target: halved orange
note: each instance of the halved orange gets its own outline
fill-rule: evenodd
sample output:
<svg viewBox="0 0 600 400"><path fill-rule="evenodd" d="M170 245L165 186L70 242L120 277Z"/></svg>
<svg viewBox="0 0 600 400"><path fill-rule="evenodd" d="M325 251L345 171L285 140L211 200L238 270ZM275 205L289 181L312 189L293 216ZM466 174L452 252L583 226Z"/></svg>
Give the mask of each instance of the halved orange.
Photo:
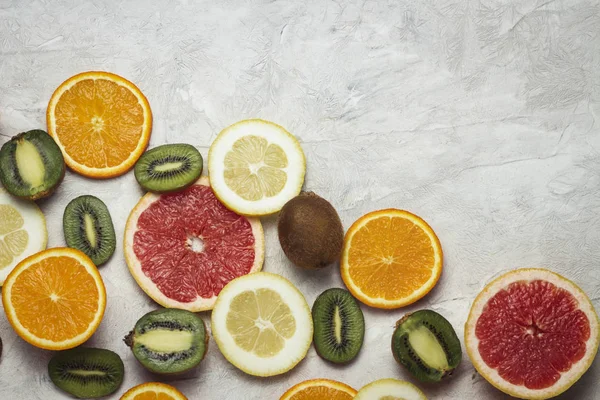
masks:
<svg viewBox="0 0 600 400"><path fill-rule="evenodd" d="M386 209L365 214L353 224L346 234L340 267L343 280L351 293L358 299L367 305L378 308L391 309L402 307L411 304L423 297L435 286L441 274L443 261L443 256L440 242L433 230L423 219L409 212L395 209Z"/></svg>
<svg viewBox="0 0 600 400"><path fill-rule="evenodd" d="M47 121L48 131L61 149L67 165L76 172L92 178L108 178L122 175L132 167L147 147L152 127L152 115L149 103L141 91L131 82L113 73L91 71L76 75L63 82L52 95L47 110Z"/></svg>
<svg viewBox="0 0 600 400"><path fill-rule="evenodd" d="M119 400L187 400L187 398L179 391L174 387L166 384L157 382L149 382L134 387L127 391Z"/></svg>
<svg viewBox="0 0 600 400"><path fill-rule="evenodd" d="M101 277L96 267L88 256L78 250L67 248L54 248L39 252L21 261L8 276L2 288L2 300L8 320L18 335L32 345L49 350L63 350L75 347L85 342L97 329L103 317L106 304L106 291Z"/></svg>
<svg viewBox="0 0 600 400"><path fill-rule="evenodd" d="M294 386L284 393L280 399L281 400L352 400L358 391L343 383L332 380L324 379L315 379L302 382Z"/></svg>

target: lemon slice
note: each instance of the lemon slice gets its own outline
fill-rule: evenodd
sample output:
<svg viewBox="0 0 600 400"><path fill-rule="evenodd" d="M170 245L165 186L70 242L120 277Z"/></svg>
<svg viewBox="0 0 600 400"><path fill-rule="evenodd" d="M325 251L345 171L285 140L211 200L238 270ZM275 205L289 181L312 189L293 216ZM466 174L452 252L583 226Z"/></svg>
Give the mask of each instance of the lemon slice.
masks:
<svg viewBox="0 0 600 400"><path fill-rule="evenodd" d="M408 382L394 379L383 379L372 382L360 389L354 398L354 400L427 400L427 399L423 392L414 385Z"/></svg>
<svg viewBox="0 0 600 400"><path fill-rule="evenodd" d="M313 329L311 313L305 298L293 284L279 275L263 272L257 272L234 279L221 290L212 313L212 333L221 352L234 366L251 375L260 376L274 376L288 371L298 364L306 355L312 341Z"/></svg>
<svg viewBox="0 0 600 400"><path fill-rule="evenodd" d="M46 222L44 216L36 204L32 201L20 199L12 196L2 188L0 186L0 286L4 284L5 279L18 263L25 258L46 248L47 240Z"/></svg>
<svg viewBox="0 0 600 400"><path fill-rule="evenodd" d="M287 201L296 196L300 191L304 180L306 165L304 154L296 138L279 125L263 120L253 119L241 121L226 128L219 134L209 149L208 168L212 187L219 200L232 210L240 214L254 216L267 215L279 211Z"/></svg>

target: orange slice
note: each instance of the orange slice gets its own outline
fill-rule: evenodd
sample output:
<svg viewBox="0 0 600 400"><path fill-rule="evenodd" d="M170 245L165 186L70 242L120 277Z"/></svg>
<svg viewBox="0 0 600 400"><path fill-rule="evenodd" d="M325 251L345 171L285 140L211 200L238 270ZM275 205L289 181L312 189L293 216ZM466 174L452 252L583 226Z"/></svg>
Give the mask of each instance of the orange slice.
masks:
<svg viewBox="0 0 600 400"><path fill-rule="evenodd" d="M32 345L49 350L63 350L75 347L89 339L99 326L104 314L106 303L106 293L102 279L97 269L89 257L77 250L68 248L53 248L35 254L21 261L8 276L2 288L2 299L7 318L18 335Z"/></svg>
<svg viewBox="0 0 600 400"><path fill-rule="evenodd" d="M441 274L443 259L441 244L431 227L421 218L406 211L394 209L386 209L366 214L354 223L345 236L341 263L341 273L346 286L357 299L370 306L378 308L391 309L402 307L415 302L427 294L436 284Z"/></svg>
<svg viewBox="0 0 600 400"><path fill-rule="evenodd" d="M47 109L47 121L48 131L61 149L67 165L79 174L93 178L108 178L122 175L132 167L147 147L152 127L152 113L147 99L135 85L122 77L108 72L85 72L72 77L60 85L52 96Z"/></svg>
<svg viewBox="0 0 600 400"><path fill-rule="evenodd" d="M294 386L284 393L280 399L281 400L352 400L358 391L343 383L332 380L324 379L314 379L302 382Z"/></svg>
<svg viewBox="0 0 600 400"><path fill-rule="evenodd" d="M127 391L119 400L187 400L187 398L179 391L174 387L166 384L155 382L149 382L134 387Z"/></svg>

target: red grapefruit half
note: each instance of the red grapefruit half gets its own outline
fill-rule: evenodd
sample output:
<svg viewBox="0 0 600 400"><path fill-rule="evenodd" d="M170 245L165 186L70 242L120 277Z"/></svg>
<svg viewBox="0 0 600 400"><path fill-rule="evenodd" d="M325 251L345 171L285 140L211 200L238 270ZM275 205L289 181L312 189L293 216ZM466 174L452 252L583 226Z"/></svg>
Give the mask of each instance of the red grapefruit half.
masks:
<svg viewBox="0 0 600 400"><path fill-rule="evenodd" d="M524 399L547 399L558 395L568 389L587 371L596 355L600 338L598 317L588 297L577 285L556 273L543 269L519 269L505 274L491 282L475 299L465 326L465 341L468 354L478 372L495 387L512 396Z"/></svg>
<svg viewBox="0 0 600 400"><path fill-rule="evenodd" d="M124 251L129 270L139 285L151 298L164 307L185 309L194 312L211 310L221 289L234 278L261 270L264 259L264 233L259 219L241 216L228 209L215 197L207 177L203 177L193 185L181 192L160 195L149 193L142 197L130 214L125 228Z"/></svg>

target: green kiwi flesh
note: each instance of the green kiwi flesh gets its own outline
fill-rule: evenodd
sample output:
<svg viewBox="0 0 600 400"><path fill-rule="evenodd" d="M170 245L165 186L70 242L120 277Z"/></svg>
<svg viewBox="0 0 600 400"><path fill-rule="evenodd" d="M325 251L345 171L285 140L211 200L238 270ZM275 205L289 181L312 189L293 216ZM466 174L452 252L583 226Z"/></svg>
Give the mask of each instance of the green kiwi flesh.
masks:
<svg viewBox="0 0 600 400"><path fill-rule="evenodd" d="M281 246L288 259L297 266L310 269L322 268L339 260L343 246L344 230L338 214L332 205L326 200L311 192L305 192L295 197L286 203L279 214L278 223L278 235Z"/></svg>
<svg viewBox="0 0 600 400"><path fill-rule="evenodd" d="M312 308L312 312L314 331L313 343L318 354L323 358L334 363L345 363L351 361L358 355L364 340L365 326L363 313L358 303L348 291L340 288L333 288L325 291L317 297Z"/></svg>
<svg viewBox="0 0 600 400"><path fill-rule="evenodd" d="M78 398L88 399L106 396L116 391L122 383L124 376L124 366L120 357L112 351L104 349L81 347L57 353L50 360L48 370L50 378L57 387Z"/></svg>
<svg viewBox="0 0 600 400"><path fill-rule="evenodd" d="M438 382L451 375L454 370L460 363L462 359L462 351L460 342L453 327L443 316L432 310L420 310L404 317L398 322L392 338L392 351L396 361L405 367L417 378L423 382Z"/></svg>
<svg viewBox="0 0 600 400"><path fill-rule="evenodd" d="M116 238L113 223L108 209L105 204L101 200L94 196L88 195L83 195L72 200L65 209L63 216L63 227L65 239L69 247L77 249L83 252L91 258L95 265L100 265L104 263L111 257L115 250L116 244Z"/></svg>
<svg viewBox="0 0 600 400"><path fill-rule="evenodd" d="M131 349L134 355L143 366L152 372L162 374L175 374L184 372L198 365L205 356L208 344L208 336L204 323L200 317L189 311L177 309L161 309L148 313L138 320L133 330L125 337L124 341Z"/></svg>
<svg viewBox="0 0 600 400"><path fill-rule="evenodd" d="M36 200L50 195L63 179L65 171L64 159L60 149L49 134L41 130L32 130L17 135L3 145L0 151L0 180L8 192L15 196L32 200Z"/></svg>
<svg viewBox="0 0 600 400"><path fill-rule="evenodd" d="M203 167L203 159L199 151L194 147L188 144L169 144L156 147L144 153L140 158L135 165L134 172L135 177L139 184L146 190L160 193L178 191L182 190L194 183L200 177Z"/></svg>

